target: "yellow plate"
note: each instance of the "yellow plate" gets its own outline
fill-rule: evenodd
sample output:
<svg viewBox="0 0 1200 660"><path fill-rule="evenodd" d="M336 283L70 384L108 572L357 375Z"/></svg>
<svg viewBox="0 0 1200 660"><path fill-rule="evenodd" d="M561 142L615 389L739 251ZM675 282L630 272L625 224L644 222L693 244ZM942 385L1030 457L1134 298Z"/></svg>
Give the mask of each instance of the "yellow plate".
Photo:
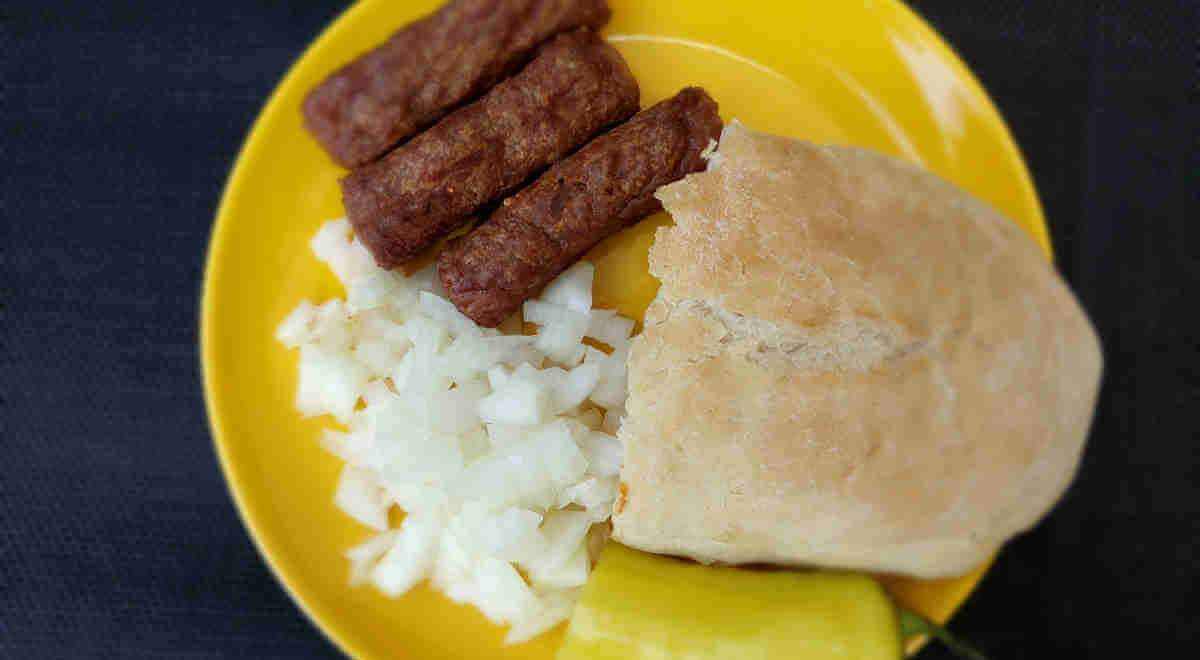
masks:
<svg viewBox="0 0 1200 660"><path fill-rule="evenodd" d="M297 356L273 341L275 325L301 300L344 295L334 279L312 256L307 243L320 222L343 214L337 180L342 173L303 130L298 107L304 94L333 69L384 39L391 31L436 7L435 0L404 2L365 0L346 11L300 58L271 97L244 146L225 191L212 237L206 270L201 333L204 380L210 422L220 461L237 506L259 549L296 602L333 641L355 658L551 658L561 636L561 628L522 646L502 648L503 632L469 607L455 605L423 586L394 601L368 588L349 588L342 551L370 533L337 511L331 502L340 463L317 447L316 439L329 418L302 420L293 409ZM913 160L980 196L1016 220L1049 250L1042 212L1021 157L995 108L963 64L926 24L898 1L830 2L677 0L613 0L614 19L605 31L625 56L641 84L644 106L693 83L708 88L726 120L736 117L752 128L820 141L860 144ZM645 254L661 215L599 246L591 257L598 263L597 301L638 317L658 285L647 273ZM982 577L985 567L959 580L926 582L892 579L886 582L900 599L940 620L949 616Z"/></svg>

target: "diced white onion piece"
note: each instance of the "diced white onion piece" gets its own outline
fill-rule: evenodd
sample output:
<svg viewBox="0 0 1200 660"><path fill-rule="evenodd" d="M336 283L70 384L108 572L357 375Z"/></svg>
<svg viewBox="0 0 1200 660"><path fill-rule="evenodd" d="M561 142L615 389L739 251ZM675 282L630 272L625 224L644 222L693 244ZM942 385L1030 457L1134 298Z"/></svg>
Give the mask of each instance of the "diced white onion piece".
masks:
<svg viewBox="0 0 1200 660"><path fill-rule="evenodd" d="M372 409L389 404L396 398L384 379L373 379L366 384L362 389L362 397L367 409ZM355 416L357 417L362 411L357 411Z"/></svg>
<svg viewBox="0 0 1200 660"><path fill-rule="evenodd" d="M578 447L568 426L562 419L546 425L535 434L531 441L541 452L541 458L556 488L564 488L580 480L588 467L587 458Z"/></svg>
<svg viewBox="0 0 1200 660"><path fill-rule="evenodd" d="M497 509L509 506L546 509L557 501L559 491L581 480L587 469L587 460L576 444L567 426L560 421L541 427L520 441L497 449L468 467L459 477L451 489L459 498L477 500Z"/></svg>
<svg viewBox="0 0 1200 660"><path fill-rule="evenodd" d="M515 368L523 364L527 364L540 369L545 360L545 356L531 343L525 345L509 354L501 361L504 365Z"/></svg>
<svg viewBox="0 0 1200 660"><path fill-rule="evenodd" d="M463 434L476 428L481 424L478 412L480 402L488 393L489 388L486 383L478 380L460 382L454 389L436 392L429 399L429 418L434 429L442 433L455 434Z"/></svg>
<svg viewBox="0 0 1200 660"><path fill-rule="evenodd" d="M559 574L560 570L579 550L583 549L584 567L584 579L586 579L587 558L584 540L592 523L591 515L583 511L556 510L547 513L540 529L546 544L546 550L531 560L521 564L535 583L540 583L550 586L576 586L562 583L569 580L575 567L570 566L566 567L566 574Z"/></svg>
<svg viewBox="0 0 1200 660"><path fill-rule="evenodd" d="M615 407L623 407L626 399L627 387L627 377L626 362L628 358L629 347L627 343L625 346L618 348L606 358L602 367L603 373L599 383L590 395L591 400L597 404L606 408Z"/></svg>
<svg viewBox="0 0 1200 660"><path fill-rule="evenodd" d="M632 333L635 323L632 319L616 315L615 310L598 310L591 310L589 325L586 335L603 343L615 348L626 343Z"/></svg>
<svg viewBox="0 0 1200 660"><path fill-rule="evenodd" d="M456 501L451 499L440 486L432 486L415 482L384 481L385 490L390 500L408 514L435 515L441 520L453 513Z"/></svg>
<svg viewBox="0 0 1200 660"><path fill-rule="evenodd" d="M342 300L337 298L327 301L318 307L313 324L313 333L317 341L323 346L332 350L344 350L349 348L353 341L354 334L349 322L349 314Z"/></svg>
<svg viewBox="0 0 1200 660"><path fill-rule="evenodd" d="M320 441L321 446L328 451L348 463L360 467L368 467L372 441L371 433L359 432L346 433L325 428Z"/></svg>
<svg viewBox="0 0 1200 660"><path fill-rule="evenodd" d="M522 561L535 556L543 549L544 539L539 530L543 515L530 510L519 508L507 508L484 517L480 524L477 532L480 548L490 556L509 561Z"/></svg>
<svg viewBox="0 0 1200 660"><path fill-rule="evenodd" d="M293 311L281 322L276 331L275 338L289 348L295 348L315 339L313 328L316 318L318 307L306 299L301 301Z"/></svg>
<svg viewBox="0 0 1200 660"><path fill-rule="evenodd" d="M457 602L473 602L475 573L479 558L468 541L473 535L473 531L463 524L460 516L454 516L448 522L441 535L431 581L435 587Z"/></svg>
<svg viewBox="0 0 1200 660"><path fill-rule="evenodd" d="M504 644L509 645L522 643L531 639L554 627L569 617L572 610L579 597L579 589L555 590L539 598L536 610L530 615L514 621L504 640Z"/></svg>
<svg viewBox="0 0 1200 660"><path fill-rule="evenodd" d="M350 432L356 433L363 432L370 433L370 422L368 413L366 409L356 407L349 420L346 425ZM371 390L370 383L364 390L364 395Z"/></svg>
<svg viewBox="0 0 1200 660"><path fill-rule="evenodd" d="M477 422L472 429L458 436L460 447L466 464L469 464L477 460L489 452L492 448L491 440L484 427Z"/></svg>
<svg viewBox="0 0 1200 660"><path fill-rule="evenodd" d="M619 440L610 433L591 431L577 443L588 461L588 472L594 475L605 477L617 475L623 462L623 449Z"/></svg>
<svg viewBox="0 0 1200 660"><path fill-rule="evenodd" d="M479 416L485 423L516 425L532 425L540 423L549 417L553 408L553 398L550 390L543 385L530 379L518 376L514 373L502 388L479 402Z"/></svg>
<svg viewBox="0 0 1200 660"><path fill-rule="evenodd" d="M311 248L317 257L328 265L343 285L348 285L370 275L378 270L372 257L363 245L356 239L351 239L351 227L345 217L323 225L311 241Z"/></svg>
<svg viewBox="0 0 1200 660"><path fill-rule="evenodd" d="M296 399L296 408L306 416L315 416L329 413L343 423L347 423L359 398L360 392L370 377L369 370L345 352L331 350L319 344L306 344L301 347L299 366L299 380Z"/></svg>
<svg viewBox="0 0 1200 660"><path fill-rule="evenodd" d="M490 336L465 334L457 337L445 352L447 374L455 381L471 377L479 373L488 371L493 367L520 358L528 347L532 345L534 338L525 336Z"/></svg>
<svg viewBox="0 0 1200 660"><path fill-rule="evenodd" d="M581 586L587 581L590 564L585 541L581 539L573 550L562 562L555 565L540 561L530 565L526 569L534 586L540 589L564 589Z"/></svg>
<svg viewBox="0 0 1200 660"><path fill-rule="evenodd" d="M394 542L399 530L389 530L375 535L365 542L347 550L344 554L351 564L349 580L351 585L358 585L367 582L378 559L391 548Z"/></svg>
<svg viewBox="0 0 1200 660"><path fill-rule="evenodd" d="M373 583L386 594L393 597L403 594L428 576L433 566L439 537L440 522L433 517L410 513L404 520L391 548L379 561L375 567L372 576Z"/></svg>
<svg viewBox="0 0 1200 660"><path fill-rule="evenodd" d="M559 308L564 312L562 320L544 325L539 328L533 345L553 361L562 364L572 366L582 358L585 348L581 343L589 324L589 320L586 314L563 308Z"/></svg>
<svg viewBox="0 0 1200 660"><path fill-rule="evenodd" d="M449 327L447 323L426 317L416 316L409 320L404 327L416 350L427 355L432 355L441 351L449 343Z"/></svg>
<svg viewBox="0 0 1200 660"><path fill-rule="evenodd" d="M359 341L367 340L385 342L391 345L393 349L402 354L408 350L412 345L403 323L396 320L398 315L386 309L374 308L367 310L359 311L354 315L358 325L358 333Z"/></svg>
<svg viewBox="0 0 1200 660"><path fill-rule="evenodd" d="M608 519L612 514L613 503L618 490L618 481L616 475L607 477L592 477L567 488L560 495L559 506L564 507L571 504L582 506L591 517L592 522L598 523Z"/></svg>
<svg viewBox="0 0 1200 660"><path fill-rule="evenodd" d="M527 438L536 427L514 425L494 424L488 424L486 427L491 446L496 449L515 444L521 442Z"/></svg>
<svg viewBox="0 0 1200 660"><path fill-rule="evenodd" d="M404 281L389 271L377 270L357 280L346 284L347 294L346 302L348 309L355 313L374 309L385 305L393 298L400 295L402 290L406 288Z"/></svg>
<svg viewBox="0 0 1200 660"><path fill-rule="evenodd" d="M320 227L310 242L310 247L317 258L323 261L326 261L340 248L341 244L350 242L352 235L352 228L347 218L343 217L328 221Z"/></svg>
<svg viewBox="0 0 1200 660"><path fill-rule="evenodd" d="M343 556L352 561L369 561L378 558L391 548L399 531L392 529L374 535L363 543L346 550Z"/></svg>
<svg viewBox="0 0 1200 660"><path fill-rule="evenodd" d="M487 373L489 387L493 390L498 390L504 386L511 374L511 370L502 364L498 364L490 368Z"/></svg>
<svg viewBox="0 0 1200 660"><path fill-rule="evenodd" d="M391 343L384 341L371 339L371 340L360 340L352 351L355 358L369 369L372 374L377 376L387 374L397 366L402 356Z"/></svg>
<svg viewBox="0 0 1200 660"><path fill-rule="evenodd" d="M524 312L526 321L540 325L534 346L552 360L561 364L574 365L581 359L584 348L580 343L590 324L589 314L560 305L548 303L537 300L529 300L524 303Z"/></svg>
<svg viewBox="0 0 1200 660"><path fill-rule="evenodd" d="M600 365L584 363L572 368L567 374L561 385L555 391L555 397L558 411L563 412L580 405L592 392L600 381L601 371Z"/></svg>
<svg viewBox="0 0 1200 660"><path fill-rule="evenodd" d="M586 313L592 308L592 288L594 272L594 265L586 261L579 261L559 275L544 288L539 297L542 301L563 306L571 310L582 313Z"/></svg>
<svg viewBox="0 0 1200 660"><path fill-rule="evenodd" d="M381 531L388 529L388 509L390 504L385 492L376 481L371 471L352 465L348 465L343 468L334 499L336 506L347 514L364 524Z"/></svg>
<svg viewBox="0 0 1200 660"><path fill-rule="evenodd" d="M480 329L472 320L461 313L450 301L426 291L420 291L419 296L419 310L430 318L447 324L456 336L467 334L478 335L482 334Z"/></svg>
<svg viewBox="0 0 1200 660"><path fill-rule="evenodd" d="M373 445L381 465L386 482L410 481L426 484L439 484L454 477L464 468L465 460L458 438L453 435L435 432L430 426L428 420L422 419L406 401L398 400L374 412L373 418Z"/></svg>
<svg viewBox="0 0 1200 660"><path fill-rule="evenodd" d="M497 623L503 623L519 619L537 610L537 597L512 565L505 561L492 558L484 558L478 563L477 574L477 593L475 603L486 617Z"/></svg>
<svg viewBox="0 0 1200 660"><path fill-rule="evenodd" d="M524 320L529 323L544 326L560 324L583 315L564 306L535 299L529 299L524 302L522 307Z"/></svg>
<svg viewBox="0 0 1200 660"><path fill-rule="evenodd" d="M549 546L548 551L543 557L550 566L559 565L567 559L584 537L592 524L589 515L584 512L560 510L550 512L546 515L540 528Z"/></svg>

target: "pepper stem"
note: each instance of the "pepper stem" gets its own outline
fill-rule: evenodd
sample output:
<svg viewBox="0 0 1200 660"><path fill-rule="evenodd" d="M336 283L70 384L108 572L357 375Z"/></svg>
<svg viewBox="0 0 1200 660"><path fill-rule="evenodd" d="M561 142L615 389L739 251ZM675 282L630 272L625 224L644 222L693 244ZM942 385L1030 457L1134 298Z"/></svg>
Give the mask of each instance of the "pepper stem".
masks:
<svg viewBox="0 0 1200 660"><path fill-rule="evenodd" d="M914 611L904 607L898 607L902 634L906 637L917 634L925 634L935 638L941 642L955 654L968 660L988 660L987 656L977 649L956 637L945 628Z"/></svg>

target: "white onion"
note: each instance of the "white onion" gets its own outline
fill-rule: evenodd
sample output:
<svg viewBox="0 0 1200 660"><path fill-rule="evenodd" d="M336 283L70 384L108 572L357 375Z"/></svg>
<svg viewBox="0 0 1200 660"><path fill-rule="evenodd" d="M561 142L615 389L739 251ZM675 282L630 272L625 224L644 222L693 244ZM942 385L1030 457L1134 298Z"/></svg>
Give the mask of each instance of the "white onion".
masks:
<svg viewBox="0 0 1200 660"><path fill-rule="evenodd" d="M562 491L559 501L559 505L564 507L572 504L576 504L584 508L594 522L601 522L612 516L612 507L618 488L618 482L615 475L605 477L592 477L573 485Z"/></svg>
<svg viewBox="0 0 1200 660"><path fill-rule="evenodd" d="M482 521L477 532L480 549L493 557L516 562L531 559L544 550L544 539L539 529L543 516L532 510L517 508L508 508L485 517Z"/></svg>
<svg viewBox="0 0 1200 660"><path fill-rule="evenodd" d="M318 307L305 298L277 327L275 338L289 348L295 348L303 344L315 340L314 326Z"/></svg>
<svg viewBox="0 0 1200 660"><path fill-rule="evenodd" d="M361 584L369 580L374 567L378 559L392 547L399 532L393 529L382 532L372 537L365 542L348 550L343 554L351 563L349 582L353 585Z"/></svg>
<svg viewBox="0 0 1200 660"><path fill-rule="evenodd" d="M306 416L330 414L343 423L347 423L360 396L370 377L368 368L355 360L347 353L329 349L318 343L302 345L299 366L299 380L296 398L296 409Z"/></svg>
<svg viewBox="0 0 1200 660"><path fill-rule="evenodd" d="M427 577L433 566L439 539L440 523L432 516L415 513L406 516L392 546L376 565L372 574L372 582L387 595L395 597L405 593L419 582Z"/></svg>
<svg viewBox="0 0 1200 660"><path fill-rule="evenodd" d="M346 217L325 223L311 241L311 247L317 258L326 263L343 284L360 281L378 271L373 259L363 245L356 239L351 239L351 227Z"/></svg>
<svg viewBox="0 0 1200 660"><path fill-rule="evenodd" d="M588 473L604 477L616 476L621 466L623 451L620 443L615 436L607 432L591 431L577 442L589 463Z"/></svg>
<svg viewBox="0 0 1200 660"><path fill-rule="evenodd" d="M551 591L540 597L534 611L519 619L515 620L504 640L506 644L517 644L528 640L548 630L569 617L573 607L579 596L579 589L563 589Z"/></svg>
<svg viewBox="0 0 1200 660"><path fill-rule="evenodd" d="M566 619L590 570L588 542L591 527L611 514L622 450L615 436L625 400L625 363L634 322L608 310L591 309L594 267L585 261L572 266L523 307L525 321L539 325L536 336L520 336L520 318L505 326L510 335L476 325L447 300L433 265L410 276L378 269L344 218L326 223L313 238L311 247L346 287L347 299L333 298L318 306L305 299L277 326L276 340L300 351L296 408L306 416L330 414L349 430L324 430L319 444L346 463L333 498L338 508L378 533L345 552L352 585L367 582L394 598L426 579L456 602L470 603L498 624L511 624L505 643L522 643ZM407 514L397 529L389 526L389 509L399 505ZM611 355L582 344L585 335L614 348Z"/></svg>
<svg viewBox="0 0 1200 660"><path fill-rule="evenodd" d="M544 384L528 378L522 377L514 373L501 388L479 402L478 416L485 422L497 424L520 425L534 425L545 421L549 416L553 407L553 399L551 391Z"/></svg>
<svg viewBox="0 0 1200 660"><path fill-rule="evenodd" d="M626 364L628 357L629 345L625 344L616 348L600 362L601 374L600 381L590 395L591 400L598 405L606 408L623 407L626 399L627 385L627 377Z"/></svg>
<svg viewBox="0 0 1200 660"><path fill-rule="evenodd" d="M320 443L322 447L345 462L360 467L368 467L372 442L371 434L364 432L345 433L325 428Z"/></svg>
<svg viewBox="0 0 1200 660"><path fill-rule="evenodd" d="M572 366L578 363L583 357L586 346L581 343L590 321L586 315L563 309L569 314L560 322L543 326L538 329L534 346L554 362L565 365Z"/></svg>
<svg viewBox="0 0 1200 660"><path fill-rule="evenodd" d="M615 310L596 309L591 311L588 330L585 332L587 336L615 348L624 345L631 336L635 323L632 319L627 318L616 315Z"/></svg>
<svg viewBox="0 0 1200 660"><path fill-rule="evenodd" d="M546 286L539 297L543 301L553 304L560 305L576 312L586 314L592 309L592 287L594 275L594 265L584 260L576 263L562 273Z"/></svg>
<svg viewBox="0 0 1200 660"><path fill-rule="evenodd" d="M366 525L381 531L388 529L388 511L390 504L384 490L380 486L373 472L367 469L348 464L343 469L333 501L342 511Z"/></svg>

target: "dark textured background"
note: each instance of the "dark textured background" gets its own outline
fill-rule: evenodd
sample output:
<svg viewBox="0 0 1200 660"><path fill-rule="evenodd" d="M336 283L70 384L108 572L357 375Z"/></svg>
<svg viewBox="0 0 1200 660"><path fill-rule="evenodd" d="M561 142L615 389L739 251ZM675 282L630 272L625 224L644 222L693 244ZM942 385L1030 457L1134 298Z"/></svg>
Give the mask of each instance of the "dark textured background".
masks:
<svg viewBox="0 0 1200 660"><path fill-rule="evenodd" d="M0 251L0 658L334 658L338 653L294 607L256 554L225 492L206 428L197 361L197 304L204 252L218 196L241 141L269 92L310 40L342 9L341 3L217 1L209 2L4 3L0 8L1 228ZM1145 648L1160 657L1191 657L1186 643L1200 640L1200 341L1195 317L1199 245L1196 227L1198 10L1190 2L919 2L913 3L963 55L996 100L1028 159L1049 217L1060 267L1097 323L1106 348L1107 369L1100 408L1080 478L1049 519L1010 545L953 625L999 658L1119 658ZM932 648L922 658L949 657Z"/></svg>

